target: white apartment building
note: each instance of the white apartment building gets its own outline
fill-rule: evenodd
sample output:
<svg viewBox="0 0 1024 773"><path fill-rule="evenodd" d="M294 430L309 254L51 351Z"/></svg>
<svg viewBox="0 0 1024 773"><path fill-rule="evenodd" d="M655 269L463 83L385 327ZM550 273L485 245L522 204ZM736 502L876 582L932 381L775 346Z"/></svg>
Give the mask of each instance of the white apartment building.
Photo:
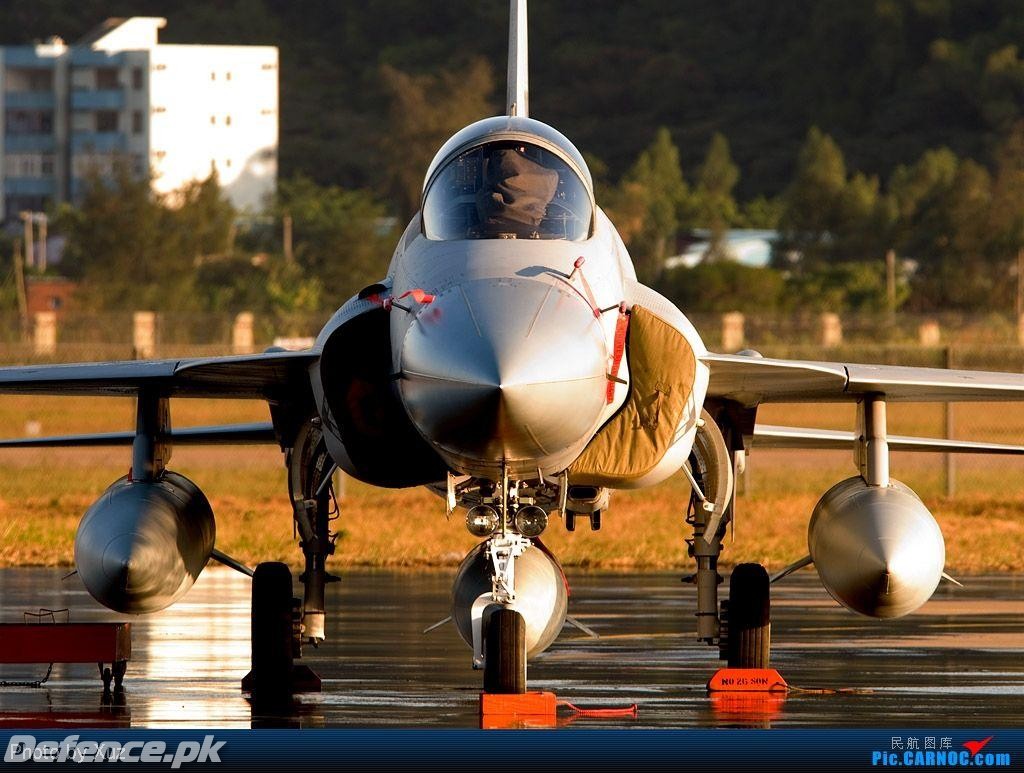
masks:
<svg viewBox="0 0 1024 773"><path fill-rule="evenodd" d="M152 173L156 192L168 193L193 180L206 178L213 169L234 205L243 210L258 211L276 186L278 135L278 49L269 46L176 45L158 43L158 31L166 25L166 18L135 17L108 20L72 46L56 37L42 44L0 47L0 223L16 218L21 210L42 211L51 203L76 200L90 174L109 176L117 159L123 159L137 174Z"/></svg>

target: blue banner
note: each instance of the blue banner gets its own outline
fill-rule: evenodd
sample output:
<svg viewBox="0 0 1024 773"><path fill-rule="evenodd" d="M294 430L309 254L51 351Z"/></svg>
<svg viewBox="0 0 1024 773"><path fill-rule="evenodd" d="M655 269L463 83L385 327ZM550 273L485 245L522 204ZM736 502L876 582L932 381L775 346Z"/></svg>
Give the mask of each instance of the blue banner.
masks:
<svg viewBox="0 0 1024 773"><path fill-rule="evenodd" d="M451 770L453 765L486 771L528 771L542 765L544 770L612 770L624 773L642 770L677 770L682 767L741 766L762 771L805 769L835 771L896 768L1019 768L1024 760L1024 730L939 729L624 730L529 731L304 729L300 730L95 730L67 729L0 731L6 767L35 762L68 765L90 762L141 763L179 771L214 765L226 770L309 767L403 768L418 771Z"/></svg>

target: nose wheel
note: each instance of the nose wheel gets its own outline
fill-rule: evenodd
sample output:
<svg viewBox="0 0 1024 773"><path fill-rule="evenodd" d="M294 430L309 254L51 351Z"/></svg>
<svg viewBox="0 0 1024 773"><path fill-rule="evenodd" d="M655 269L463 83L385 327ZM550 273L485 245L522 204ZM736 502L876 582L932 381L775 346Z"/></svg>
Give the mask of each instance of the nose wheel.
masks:
<svg viewBox="0 0 1024 773"><path fill-rule="evenodd" d="M526 692L526 669L527 659L525 618L518 612L505 606L494 610L485 620L484 647L485 660L484 669L484 691L493 694L521 694Z"/></svg>
<svg viewBox="0 0 1024 773"><path fill-rule="evenodd" d="M730 579L729 598L721 603L720 657L726 660L729 668L768 668L770 663L770 643L771 637L770 614L770 581L767 571L761 564L745 563L735 566Z"/></svg>

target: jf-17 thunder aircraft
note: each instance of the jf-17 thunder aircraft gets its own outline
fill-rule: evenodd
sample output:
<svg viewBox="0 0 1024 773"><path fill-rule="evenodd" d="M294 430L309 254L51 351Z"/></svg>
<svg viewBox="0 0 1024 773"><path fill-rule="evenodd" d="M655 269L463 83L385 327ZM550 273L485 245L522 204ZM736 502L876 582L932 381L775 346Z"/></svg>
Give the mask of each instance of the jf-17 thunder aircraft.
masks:
<svg viewBox="0 0 1024 773"><path fill-rule="evenodd" d="M3 446L130 446L130 468L83 514L73 549L79 576L96 601L122 614L153 613L182 598L211 558L245 571L247 567L216 549L214 513L199 486L167 467L173 444L276 443L283 451L293 515L305 564L302 601L292 598L291 574L283 564L260 563L253 579L253 657L290 665L295 644L325 638L327 559L335 551L333 479L337 471L383 488L425 486L437 493L442 508L482 541L463 560L453 583L451 616L489 692L524 692L528 660L551 645L567 620L567 590L560 564L540 539L553 515L571 532L580 521L598 530L613 490L649 487L681 474L690 484L685 534L695 566L696 634L733 667L766 667L770 656L770 584L812 563L829 595L853 612L881 619L908 615L928 600L944 576L945 542L936 521L914 491L890 476L890 450L1020 454L1024 447L886 435L886 407L892 401L1024 401L1024 376L1014 374L771 359L749 350L730 355L710 353L684 312L637 279L627 249L597 201L585 158L563 134L528 115L526 0L511 0L507 111L462 128L442 146L426 171L420 210L402 233L385 277L344 302L306 352L272 350L250 356L0 368L0 393L135 396L138 411L134 432L7 440ZM719 600L719 559L734 507L734 478L751 448L850 449L852 474L825 492L809 517L807 555L771 577L760 564L739 564L731 573L727 599ZM259 399L269 405L270 423L172 429L171 398ZM857 405L857 424L847 432L758 425L758 406L780 402L851 402ZM425 529L423 521L410 514L409 529Z"/></svg>

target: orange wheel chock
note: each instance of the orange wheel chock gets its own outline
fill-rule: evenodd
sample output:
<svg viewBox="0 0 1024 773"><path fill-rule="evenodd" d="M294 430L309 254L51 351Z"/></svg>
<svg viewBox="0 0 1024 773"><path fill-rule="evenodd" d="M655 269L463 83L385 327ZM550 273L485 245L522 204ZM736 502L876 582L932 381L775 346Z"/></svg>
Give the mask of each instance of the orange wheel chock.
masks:
<svg viewBox="0 0 1024 773"><path fill-rule="evenodd" d="M776 669L746 668L722 668L715 672L707 684L708 691L713 692L782 692L788 690L788 685Z"/></svg>
<svg viewBox="0 0 1024 773"><path fill-rule="evenodd" d="M480 729L504 729L553 728L557 726L557 701L554 693L536 691L519 694L494 694L485 692L480 694Z"/></svg>
<svg viewBox="0 0 1024 773"><path fill-rule="evenodd" d="M519 694L506 694L480 693L480 710L482 715L525 717L555 716L557 711L557 703L555 694L550 692L535 691Z"/></svg>

